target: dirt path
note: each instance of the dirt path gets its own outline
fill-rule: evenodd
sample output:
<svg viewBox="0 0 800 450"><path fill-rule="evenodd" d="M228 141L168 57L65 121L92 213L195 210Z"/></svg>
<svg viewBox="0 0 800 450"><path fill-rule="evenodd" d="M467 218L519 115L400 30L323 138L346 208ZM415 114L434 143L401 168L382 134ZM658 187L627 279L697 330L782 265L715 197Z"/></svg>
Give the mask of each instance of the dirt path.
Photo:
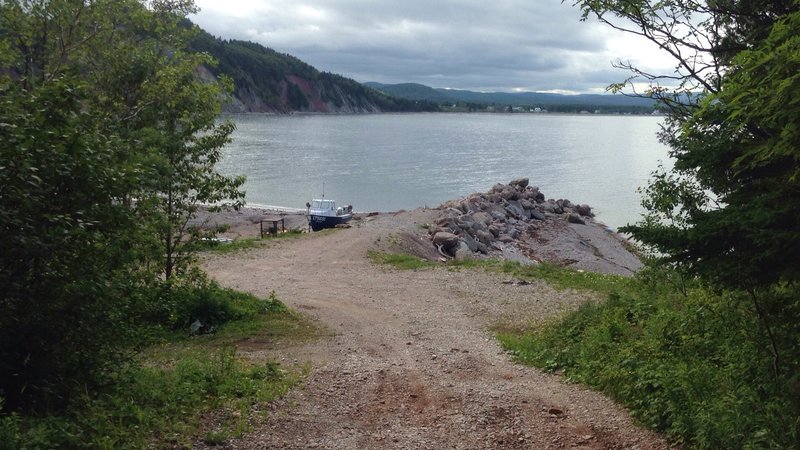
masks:
<svg viewBox="0 0 800 450"><path fill-rule="evenodd" d="M265 426L228 445L234 448L429 449L539 448L666 448L666 444L655 435L634 425L625 411L601 395L564 382L561 377L513 364L487 329L491 324L550 317L585 300L582 295L555 291L543 284L520 286L504 284L498 276L470 270L447 270L399 271L377 266L367 258L367 250L391 242L398 229L412 229L425 221L425 211L366 219L355 228L279 242L269 247L206 261L205 269L223 285L265 296L272 290L290 306L315 317L337 333L333 338L291 350L287 358L312 362L313 370L303 385L272 406Z"/></svg>

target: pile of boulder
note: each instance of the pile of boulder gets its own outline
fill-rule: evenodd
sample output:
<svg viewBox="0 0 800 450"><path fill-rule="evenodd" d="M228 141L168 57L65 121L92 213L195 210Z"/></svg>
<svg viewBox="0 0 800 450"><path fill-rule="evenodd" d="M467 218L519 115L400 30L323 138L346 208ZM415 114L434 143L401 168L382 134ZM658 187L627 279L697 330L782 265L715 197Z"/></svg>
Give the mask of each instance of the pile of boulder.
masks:
<svg viewBox="0 0 800 450"><path fill-rule="evenodd" d="M583 204L575 204L565 199L546 199L537 186L531 186L527 178L513 180L507 184L497 184L485 193L473 194L463 199L447 202L440 207L441 214L429 228L429 233L434 244L443 256L459 259L472 257L478 254L489 255L493 250L502 251L504 246L519 240L521 236L528 236L535 234L535 230L553 221L584 225L594 216L590 206Z"/></svg>

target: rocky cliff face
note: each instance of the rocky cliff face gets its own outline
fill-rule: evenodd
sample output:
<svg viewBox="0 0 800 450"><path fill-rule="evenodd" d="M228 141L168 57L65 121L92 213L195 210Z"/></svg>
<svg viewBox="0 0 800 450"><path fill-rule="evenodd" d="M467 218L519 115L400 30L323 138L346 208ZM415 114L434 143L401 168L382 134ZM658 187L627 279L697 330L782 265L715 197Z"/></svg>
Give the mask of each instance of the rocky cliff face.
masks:
<svg viewBox="0 0 800 450"><path fill-rule="evenodd" d="M272 98L260 95L248 86L237 86L231 100L222 108L226 112L240 113L253 112L281 114L289 114L297 112L318 113L374 113L383 112L382 108L369 98L329 80L312 80L296 75L289 75L277 82L274 90L280 94ZM197 72L201 78L210 80L216 78L208 68L203 67Z"/></svg>
<svg viewBox="0 0 800 450"><path fill-rule="evenodd" d="M372 113L381 112L381 108L363 96L350 92L340 85L335 83L327 83L326 85L294 75L288 75L282 85L282 91L281 102L287 104L289 100L287 92L294 86L302 93L309 105L301 111L308 112L337 113Z"/></svg>
<svg viewBox="0 0 800 450"><path fill-rule="evenodd" d="M429 102L400 99L363 85L355 80L339 75L319 70L295 57L274 50L253 42L233 40L223 40L201 31L191 43L192 51L207 53L218 62L214 67L203 67L198 70L198 77L211 80L224 74L231 79L234 85L233 98L225 107L225 112L262 112L280 114L288 114L296 112L321 113L358 113L428 111L438 111L438 105Z"/></svg>

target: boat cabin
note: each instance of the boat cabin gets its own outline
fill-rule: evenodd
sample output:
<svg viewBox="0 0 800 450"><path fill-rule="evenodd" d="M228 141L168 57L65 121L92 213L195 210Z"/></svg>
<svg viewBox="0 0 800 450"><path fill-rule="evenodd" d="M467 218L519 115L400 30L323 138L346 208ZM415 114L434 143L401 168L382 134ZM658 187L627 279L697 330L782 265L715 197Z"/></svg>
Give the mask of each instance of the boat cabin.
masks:
<svg viewBox="0 0 800 450"><path fill-rule="evenodd" d="M334 200L322 199L313 199L310 203L310 213L317 215L334 216L339 216L351 213L352 211L352 206L340 207L337 208Z"/></svg>

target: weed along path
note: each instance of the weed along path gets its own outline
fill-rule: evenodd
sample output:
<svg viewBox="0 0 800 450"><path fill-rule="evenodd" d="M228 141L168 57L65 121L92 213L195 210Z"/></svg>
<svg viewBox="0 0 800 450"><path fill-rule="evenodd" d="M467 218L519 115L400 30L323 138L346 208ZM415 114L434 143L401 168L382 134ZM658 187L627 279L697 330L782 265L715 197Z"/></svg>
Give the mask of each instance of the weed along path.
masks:
<svg viewBox="0 0 800 450"><path fill-rule="evenodd" d="M494 339L490 326L513 326L553 317L586 301L587 294L555 290L540 282L523 285L504 284L502 276L472 269L449 270L445 268L403 271L374 263L367 255L370 249L387 249L397 245L401 233L419 231L419 224L426 223L426 210L367 218L352 228L275 241L267 246L229 255L216 255L203 262L209 274L225 286L267 297L272 290L288 305L313 317L331 329L334 336L269 355L283 361L310 361L313 367L305 382L269 407L269 419L242 438L226 442L228 448L434 449L657 448L668 448L660 437L635 425L625 411L604 396L563 381L562 377L515 364ZM251 343L244 351L259 352Z"/></svg>

